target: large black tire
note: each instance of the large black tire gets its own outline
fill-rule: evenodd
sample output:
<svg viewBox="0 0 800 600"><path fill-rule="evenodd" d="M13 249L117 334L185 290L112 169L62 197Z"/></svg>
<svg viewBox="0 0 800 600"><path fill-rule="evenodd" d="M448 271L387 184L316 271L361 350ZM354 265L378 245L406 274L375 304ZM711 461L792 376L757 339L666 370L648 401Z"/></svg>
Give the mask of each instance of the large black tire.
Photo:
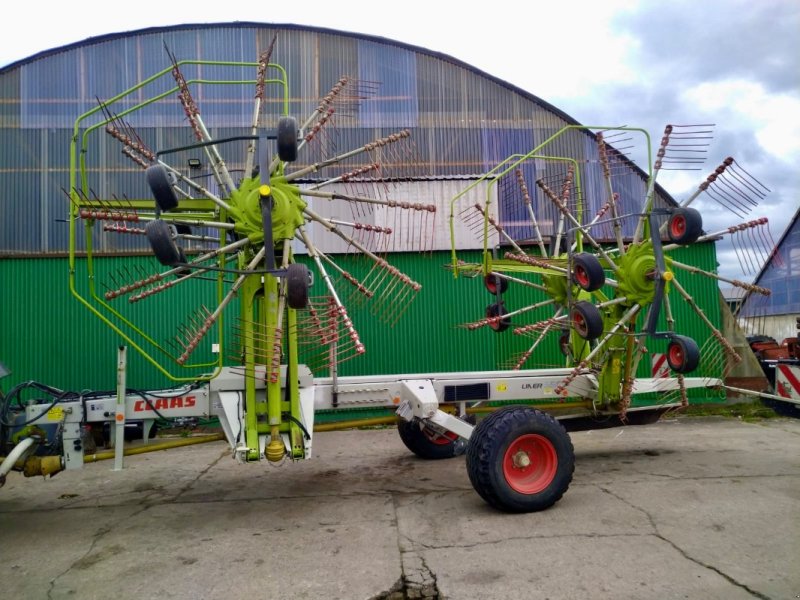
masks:
<svg viewBox="0 0 800 600"><path fill-rule="evenodd" d="M605 272L598 258L592 254L584 253L580 253L573 256L572 276L574 281L584 290L590 292L600 289L605 284Z"/></svg>
<svg viewBox="0 0 800 600"><path fill-rule="evenodd" d="M286 277L287 302L290 308L295 309L303 309L308 305L309 289L309 271L305 264L297 263L293 263L288 266Z"/></svg>
<svg viewBox="0 0 800 600"><path fill-rule="evenodd" d="M147 167L146 172L146 179L157 204L161 211L166 212L173 209L178 206L178 200L169 175L166 169L163 165L155 163Z"/></svg>
<svg viewBox="0 0 800 600"><path fill-rule="evenodd" d="M588 340L593 340L598 338L603 332L603 321L602 316L598 308L590 302L586 301L576 302L571 312L571 319L573 327L578 335L582 338Z"/></svg>
<svg viewBox="0 0 800 600"><path fill-rule="evenodd" d="M682 374L691 372L695 370L699 364L700 358L700 351L696 342L690 338L685 336L675 335L668 344L666 353L667 357L667 362L673 372Z"/></svg>
<svg viewBox="0 0 800 600"><path fill-rule="evenodd" d="M502 318L508 312L502 303L494 303L487 306L485 313L486 319L494 319L500 317L499 319L489 323L489 327L496 332L502 332L508 329L511 324L511 317Z"/></svg>
<svg viewBox="0 0 800 600"><path fill-rule="evenodd" d="M509 281L504 278L490 273L484 277L484 284L486 288L491 294L495 295L498 293L502 294L508 289Z"/></svg>
<svg viewBox="0 0 800 600"><path fill-rule="evenodd" d="M702 233L702 215L696 210L689 207L679 207L670 215L667 226L668 236L671 242L684 245L693 243L699 238Z"/></svg>
<svg viewBox="0 0 800 600"><path fill-rule="evenodd" d="M162 264L168 266L174 266L181 262L181 253L173 238L171 228L167 222L159 219L148 222L145 226L145 232L154 254L158 261Z"/></svg>
<svg viewBox="0 0 800 600"><path fill-rule="evenodd" d="M292 162L297 159L298 149L298 139L297 141L298 130L296 120L292 117L287 116L279 119L277 131L277 147L279 158L285 162Z"/></svg>
<svg viewBox="0 0 800 600"><path fill-rule="evenodd" d="M478 423L470 438L467 450L466 465L470 480L474 488L483 499L494 508L509 512L532 512L547 509L560 499L568 488L573 476L575 460L571 439L561 424L551 416L532 407L512 406L495 411Z"/></svg>
<svg viewBox="0 0 800 600"><path fill-rule="evenodd" d="M397 426L400 438L408 449L420 458L431 460L451 458L464 454L467 447L467 441L452 433L442 435L428 428L417 419L410 421L399 419Z"/></svg>

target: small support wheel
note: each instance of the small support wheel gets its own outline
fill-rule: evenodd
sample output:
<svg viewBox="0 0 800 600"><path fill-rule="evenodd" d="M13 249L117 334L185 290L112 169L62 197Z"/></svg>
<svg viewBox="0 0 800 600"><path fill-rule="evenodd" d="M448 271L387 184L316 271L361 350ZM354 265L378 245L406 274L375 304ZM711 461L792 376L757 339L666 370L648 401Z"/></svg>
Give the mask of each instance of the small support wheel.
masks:
<svg viewBox="0 0 800 600"><path fill-rule="evenodd" d="M569 329L561 332L558 343L560 351L564 356L568 357L572 355L571 344L571 337Z"/></svg>
<svg viewBox="0 0 800 600"><path fill-rule="evenodd" d="M277 147L279 159L285 162L293 162L297 159L298 149L298 142L297 138L298 132L297 121L292 117L285 116L279 119L277 130Z"/></svg>
<svg viewBox="0 0 800 600"><path fill-rule="evenodd" d="M496 411L478 423L471 436L467 450L466 465L470 480L474 488L487 503L500 510L510 512L532 512L546 509L559 500L567 490L572 479L575 461L574 452L570 437L560 423L551 416L531 407L511 406Z"/></svg>
<svg viewBox="0 0 800 600"><path fill-rule="evenodd" d="M669 343L667 349L667 361L671 369L677 373L688 373L693 371L698 367L700 358L700 351L696 342L691 338L685 336L675 335Z"/></svg>
<svg viewBox="0 0 800 600"><path fill-rule="evenodd" d="M511 324L511 317L504 317L508 312L504 305L501 303L494 303L487 306L485 313L486 318L490 320L489 327L496 332L502 332L508 329Z"/></svg>
<svg viewBox="0 0 800 600"><path fill-rule="evenodd" d="M190 267L186 267L179 270L175 275L176 279L181 279L190 275L192 271ZM182 247L178 247L179 259L178 263L188 263L188 260Z"/></svg>
<svg viewBox="0 0 800 600"><path fill-rule="evenodd" d="M490 273L484 277L484 284L486 288L491 294L504 293L508 288L508 280L495 274Z"/></svg>
<svg viewBox="0 0 800 600"><path fill-rule="evenodd" d="M403 419L398 419L397 427L401 439L406 447L418 457L429 460L434 460L450 458L465 454L468 442L452 432L440 433L434 430L418 419L407 421Z"/></svg>
<svg viewBox="0 0 800 600"><path fill-rule="evenodd" d="M167 170L163 165L156 163L147 167L146 172L146 178L157 205L163 213L178 207L178 200L173 186L173 182Z"/></svg>
<svg viewBox="0 0 800 600"><path fill-rule="evenodd" d="M679 207L670 215L667 226L668 236L671 242L684 245L693 243L699 238L702 233L702 215L696 210L689 207Z"/></svg>
<svg viewBox="0 0 800 600"><path fill-rule="evenodd" d="M297 263L293 263L288 266L286 276L286 286L287 302L290 308L295 309L303 309L308 305L309 285L310 287L309 271L305 264Z"/></svg>
<svg viewBox="0 0 800 600"><path fill-rule="evenodd" d="M145 227L145 232L154 254L158 261L162 264L168 266L176 266L181 260L181 251L174 241L170 225L165 221L158 219L147 223Z"/></svg>
<svg viewBox="0 0 800 600"><path fill-rule="evenodd" d="M588 340L593 340L598 338L603 332L603 318L598 308L590 302L586 301L580 301L574 304L571 314L571 318L573 327L578 335L582 338Z"/></svg>
<svg viewBox="0 0 800 600"><path fill-rule="evenodd" d="M598 258L592 254L584 253L574 255L573 260L572 272L575 283L584 290L590 292L600 289L605 284L605 272Z"/></svg>

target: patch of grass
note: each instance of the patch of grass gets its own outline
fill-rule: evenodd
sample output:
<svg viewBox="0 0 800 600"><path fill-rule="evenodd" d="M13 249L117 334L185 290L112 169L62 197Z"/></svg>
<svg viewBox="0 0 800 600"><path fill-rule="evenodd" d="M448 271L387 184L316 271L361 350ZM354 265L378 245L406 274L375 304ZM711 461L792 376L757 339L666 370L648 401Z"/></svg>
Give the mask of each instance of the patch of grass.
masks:
<svg viewBox="0 0 800 600"><path fill-rule="evenodd" d="M671 416L685 416L689 417L708 416L716 416L740 419L745 422L757 422L768 419L781 417L775 411L759 402L745 402L747 403L723 404L701 404L691 405L686 408L675 413Z"/></svg>

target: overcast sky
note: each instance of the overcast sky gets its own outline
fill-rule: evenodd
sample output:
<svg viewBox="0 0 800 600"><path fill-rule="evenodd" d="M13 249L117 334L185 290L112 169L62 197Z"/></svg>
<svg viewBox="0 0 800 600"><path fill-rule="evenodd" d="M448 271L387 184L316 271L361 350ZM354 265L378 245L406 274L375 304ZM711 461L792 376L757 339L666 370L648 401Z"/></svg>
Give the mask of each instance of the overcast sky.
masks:
<svg viewBox="0 0 800 600"><path fill-rule="evenodd" d="M666 123L716 124L706 163L696 172L673 172L659 176L659 182L680 202L727 156L733 156L741 167L771 190L743 220L704 195L695 205L703 212L705 231L711 232L762 216L769 218L771 235L777 243L800 203L800 0L641 0L531 1L524 3L476 4L404 0L396 4L306 0L297 4L233 3L185 4L147 0L111 5L93 0L79 3L16 3L14 18L0 20L0 67L43 51L96 36L156 26L244 21L309 25L379 36L448 54L554 104L582 123L592 125L625 125L647 129L657 142ZM752 282L755 272L742 268L730 242L718 244L720 274Z"/></svg>

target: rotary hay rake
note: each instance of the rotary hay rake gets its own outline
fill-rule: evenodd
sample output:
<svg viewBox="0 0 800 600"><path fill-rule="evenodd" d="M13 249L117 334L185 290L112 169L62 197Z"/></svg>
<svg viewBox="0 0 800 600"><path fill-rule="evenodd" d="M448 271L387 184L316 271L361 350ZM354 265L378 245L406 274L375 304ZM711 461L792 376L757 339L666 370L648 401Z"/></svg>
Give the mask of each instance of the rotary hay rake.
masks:
<svg viewBox="0 0 800 600"><path fill-rule="evenodd" d="M298 356L304 353L314 367L327 369L366 350L344 304L369 302L373 315L390 325L396 323L422 286L385 260L386 251L429 241L436 211L433 205L392 200L392 179L407 177L415 168L409 130L400 130L345 152L338 149L335 123L346 118L361 101L373 94L377 84L342 77L301 125L288 115L289 89L285 70L270 61L275 39L255 63L180 61L166 48L171 66L78 118L71 150L70 286L77 297L168 377L180 381L212 379L221 373L224 357L234 357L245 382L245 425L236 452L245 461L264 457L279 462L286 454L283 436L290 438L289 456L303 458L309 437L296 384L281 390L281 380L298 381ZM208 301L190 310L173 339L162 342L136 325L137 316L118 304L127 297L129 306L209 278L214 292ZM94 138L103 131L122 145L122 155L142 171L155 201L97 195L105 184L90 179L107 158ZM101 222L105 233L146 237L159 264L153 273L141 265L100 276L92 261L94 231ZM196 96L213 97L213 87L223 85L254 89L252 122L226 128L232 135L212 135L203 119ZM324 232L338 239L346 254L357 254L369 263L359 279L315 243ZM184 112L188 134L167 136L154 127L141 134L133 123L157 124L162 119L164 103ZM84 223L88 283L79 291L76 259L79 221ZM299 246L325 284L327 296L308 297L313 278L306 263L295 261ZM230 345L224 334L223 314L238 296L239 316ZM321 214L333 203L345 206L328 212L350 212L351 220ZM176 375L162 365L164 358L192 374ZM171 147L154 151L152 141L164 144L164 137L175 137ZM398 225L406 238L398 242L391 239ZM257 74L254 81L242 75L251 68ZM195 171L204 163L210 166L207 175ZM194 79L183 74L186 68L198 74ZM100 294L95 281L101 281L106 290ZM266 400L255 389L265 386ZM175 165L183 159L190 170ZM396 211L411 213L400 218Z"/></svg>
<svg viewBox="0 0 800 600"><path fill-rule="evenodd" d="M452 200L450 214L451 232L456 218L483 235L484 247L482 262L470 264L458 259L454 235L451 267L455 275L481 276L486 289L495 297L481 318L462 326L472 331L487 327L499 333L512 328L512 320L529 321L513 327L513 333L534 340L509 366L518 372L532 358L536 349L555 332L568 368L550 392L563 402L550 412L573 412L576 396L590 397L594 414L616 412L618 423L646 424L660 417L664 410L635 411L631 404L635 394L656 394L652 404L670 410L687 406L689 387L722 388L724 375L742 359L678 279L677 272L724 282L755 294L768 295L770 291L677 261L674 255L683 247L744 233L770 247L766 218L744 222L704 235L701 213L689 205L704 193L739 217L753 208L768 190L729 157L679 206L656 205L655 184L660 169L696 169L702 162L710 126L666 126L653 163L649 138L645 130L625 127L566 126L526 154L510 156ZM570 483L575 456L561 424L536 408L513 406L491 413L472 430L467 451L467 469L474 488L488 503L503 510L522 511L543 509L559 499ZM646 141L648 175L643 198L626 212L619 204L620 196L614 189L618 174L631 163L618 149L607 145L606 136L613 137L640 132ZM644 343L666 342L666 361L675 377L637 378L640 360L649 352ZM675 298L688 307L709 334L701 349L693 338L682 334L673 309ZM595 158L579 158L558 154L559 142L574 134L584 135L595 129ZM528 218L522 229L518 219L502 224L493 205L496 197L506 199L505 211ZM465 195L482 184L486 186L486 202L462 206ZM590 189L604 200L596 215L587 214L587 193ZM549 244L543 234L548 204L559 217L549 225ZM738 254L763 252L758 245L733 244ZM505 304L508 297L522 306L509 310ZM703 377L685 377L700 367ZM532 318L544 311L551 311L548 318ZM586 181L600 184L584 187Z"/></svg>
<svg viewBox="0 0 800 600"><path fill-rule="evenodd" d="M179 61L168 50L171 66L77 118L71 150L70 213L70 287L74 295L165 375L184 384L181 389L131 393L121 384L118 396L69 401L64 412L63 457L58 464L26 462L26 473L44 473L83 465L80 425L114 420L119 441L126 418L218 415L235 457L243 462L310 458L315 411L375 407L396 412L400 439L422 458L448 458L465 452L469 479L482 498L498 509L516 512L543 510L559 500L571 482L575 458L567 430L599 426L599 420L644 424L687 401L687 388L720 386L719 373L739 356L678 281L676 269L726 282L722 277L676 261L672 253L681 247L766 225L760 219L704 236L699 212L688 206L704 191L735 211L748 209L752 191L764 188L731 160L720 166L680 208L655 206L655 181L660 169L675 162L697 164L697 158L673 154L674 145L701 135L703 128L667 127L640 206L622 207L614 187L617 173L631 170L615 136L639 132L650 142L643 129L565 127L527 154L512 156L452 199L450 221L453 275L479 276L495 298L482 318L464 327L505 331L513 320L551 314L514 327L514 333L534 340L508 370L473 373L336 377L336 364L366 351L346 306L365 304L378 319L394 325L420 290L420 284L388 263L384 252L428 248L436 206L392 199L392 180L414 176L410 131L397 131L351 150L339 150L335 125L373 92L377 84L341 78L300 127L289 114L289 84L282 66L270 62L274 41L255 63ZM198 97L213 99L215 85L256 91L252 117L246 124L226 121L213 135L200 113ZM105 272L94 261L93 238L102 225L101 235L147 239L155 260ZM194 287L204 301L188 310L173 339L160 342L161 322L154 332L141 330L136 323L167 306L168 292L177 286ZM147 183L147 200L112 194L101 175L115 165L100 136L104 132L122 146L117 172L134 167L133 187ZM676 378L637 378L637 370L649 338L668 340L667 358ZM703 350L681 331L672 314L672 295L687 303L712 333ZM580 130L597 129L597 161L581 161L559 152L555 142ZM455 217L482 236L485 251L479 265L457 259ZM556 332L565 357L559 368L522 369L540 344ZM523 219L509 227L498 218L491 197L497 187L518 198ZM584 182L594 178L606 202L596 215L587 215ZM52 404L26 406L26 426L49 416ZM168 110L182 110L188 127L163 130ZM522 307L509 311L505 304L512 285L525 291ZM486 183L487 202L460 206L472 190ZM342 265L350 252L363 259L358 277ZM349 207L350 218L326 214L323 207L334 202ZM328 294L312 298L309 263ZM14 449L14 460L23 460L34 446L32 435ZM225 313L238 306L238 320L226 334ZM688 377L702 358L710 357L703 377ZM643 407L630 406L636 394L659 398ZM323 233L340 241L324 251L318 240ZM331 377L314 377L309 366L330 370ZM556 224L541 210L545 203L555 207ZM86 262L77 262L79 243L86 244ZM490 412L474 427L470 419L479 412ZM728 281L753 292L766 292L742 282ZM660 313L666 316L666 331L658 331Z"/></svg>
<svg viewBox="0 0 800 600"><path fill-rule="evenodd" d="M653 163L647 131L626 127L566 126L528 153L509 157L451 201L450 224L458 217L474 230L483 231L484 249L482 264L468 264L458 259L454 244L451 267L456 275L482 276L485 287L495 297L482 318L462 326L472 330L488 327L499 333L543 309L552 311L550 317L514 326L513 334L533 338L532 344L508 364L511 369L521 369L550 334L558 334L558 344L572 369L554 391L566 397L569 383L587 370L596 376L598 388L594 406L617 409L623 422L637 388L636 376L640 361L648 353L646 341L666 340L666 360L678 384L665 379L663 403L678 398L682 407L688 404L685 374L700 368L709 381L722 379L742 358L680 282L677 274L690 274L728 284L767 297L769 290L678 261L674 255L681 248L730 236L741 265L749 265L773 249L766 218L745 221L712 233L704 233L701 213L691 206L703 193L739 218L748 214L769 191L729 156L678 207L656 206L655 183L660 170L700 170L713 125L667 125ZM614 187L618 175L632 163L620 147L609 146L607 140L630 141L638 133L646 140L648 178L639 210L622 213ZM596 158L587 160L551 155L552 148L569 135L595 130ZM519 220L505 228L493 214L493 197L503 196L524 207L527 238L515 239L508 230L520 228ZM688 305L709 334L700 348L693 338L681 334L673 312L674 300ZM527 304L530 292L521 299L522 306L509 311L503 296L513 285L538 292L541 299ZM603 203L595 215L586 214L587 196L581 181L600 182ZM487 186L486 203L460 207L461 196L482 183ZM540 210L548 205L558 213L558 222L550 227L548 244L542 232Z"/></svg>

